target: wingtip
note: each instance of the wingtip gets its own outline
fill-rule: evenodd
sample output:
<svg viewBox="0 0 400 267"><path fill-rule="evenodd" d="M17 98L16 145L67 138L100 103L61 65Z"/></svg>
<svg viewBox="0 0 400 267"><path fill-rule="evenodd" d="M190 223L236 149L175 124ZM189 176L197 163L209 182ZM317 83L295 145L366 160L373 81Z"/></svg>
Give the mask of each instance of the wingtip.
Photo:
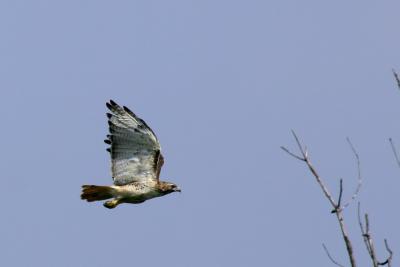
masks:
<svg viewBox="0 0 400 267"><path fill-rule="evenodd" d="M123 106L124 111L133 116L136 117L136 116L133 111L128 108L129 107Z"/></svg>
<svg viewBox="0 0 400 267"><path fill-rule="evenodd" d="M106 105L109 110L112 110L113 107L112 106L109 102L106 102Z"/></svg>
<svg viewBox="0 0 400 267"><path fill-rule="evenodd" d="M116 108L120 107L119 106L116 102L111 99L107 102L106 103L107 108L111 110L112 111Z"/></svg>

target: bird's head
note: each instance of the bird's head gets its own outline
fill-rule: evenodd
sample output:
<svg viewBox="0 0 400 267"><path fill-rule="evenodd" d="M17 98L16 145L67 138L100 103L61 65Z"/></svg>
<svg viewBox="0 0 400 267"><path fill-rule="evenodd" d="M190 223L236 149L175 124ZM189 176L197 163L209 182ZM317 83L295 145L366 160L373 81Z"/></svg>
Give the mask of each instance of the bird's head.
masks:
<svg viewBox="0 0 400 267"><path fill-rule="evenodd" d="M169 182L164 181L160 181L158 186L160 191L164 194L168 194L174 192L181 192L181 190L176 184Z"/></svg>

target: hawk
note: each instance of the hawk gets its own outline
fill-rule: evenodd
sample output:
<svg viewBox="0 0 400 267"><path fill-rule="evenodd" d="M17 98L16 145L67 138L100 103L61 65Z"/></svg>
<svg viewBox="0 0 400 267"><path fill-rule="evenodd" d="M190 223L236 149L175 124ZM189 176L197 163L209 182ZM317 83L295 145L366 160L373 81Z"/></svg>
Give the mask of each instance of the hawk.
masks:
<svg viewBox="0 0 400 267"><path fill-rule="evenodd" d="M114 185L109 186L83 185L82 190L81 199L91 202L104 200L112 198L112 200L106 201L103 205L107 208L112 209L122 203L129 203L136 204L141 203L149 199L166 195L173 192L182 192L176 184L164 181L160 181L160 172L164 162L159 142L156 136L149 126L141 119L134 114L131 110L124 106L120 106L112 100L105 104L111 113L107 113L110 134L104 142L111 146L106 150L111 154L112 176Z"/></svg>

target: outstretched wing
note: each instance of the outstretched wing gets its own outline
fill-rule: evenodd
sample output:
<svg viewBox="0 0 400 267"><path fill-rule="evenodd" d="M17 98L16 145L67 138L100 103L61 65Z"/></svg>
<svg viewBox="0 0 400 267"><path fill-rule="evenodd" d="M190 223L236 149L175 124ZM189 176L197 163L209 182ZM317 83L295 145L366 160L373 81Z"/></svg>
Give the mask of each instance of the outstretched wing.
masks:
<svg viewBox="0 0 400 267"><path fill-rule="evenodd" d="M160 145L155 134L146 123L125 106L122 107L111 100L106 104L111 113L107 113L110 134L104 142L112 146L106 150L111 153L112 169L112 174L115 185L123 185L138 181L158 180L163 161L163 157L160 151Z"/></svg>

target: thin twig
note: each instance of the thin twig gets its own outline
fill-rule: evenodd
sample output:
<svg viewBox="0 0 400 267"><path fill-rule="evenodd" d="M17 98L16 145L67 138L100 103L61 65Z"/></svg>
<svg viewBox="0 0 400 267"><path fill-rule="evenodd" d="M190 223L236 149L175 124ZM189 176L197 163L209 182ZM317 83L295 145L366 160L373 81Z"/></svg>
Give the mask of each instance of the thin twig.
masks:
<svg viewBox="0 0 400 267"><path fill-rule="evenodd" d="M341 210L341 203L343 191L343 179L340 179L340 183L339 194L338 201L336 206L335 209L332 210L331 213L336 213L340 208Z"/></svg>
<svg viewBox="0 0 400 267"><path fill-rule="evenodd" d="M400 160L396 149L393 141L392 138L389 138L389 143L390 141L391 147L393 152L397 163L400 168Z"/></svg>
<svg viewBox="0 0 400 267"><path fill-rule="evenodd" d="M360 161L359 156L355 148L348 137L346 139L356 159L357 165L357 171L358 175L357 182L357 186L350 200L342 206L342 210L343 209L349 206L351 202L355 200L357 197L360 191L362 184L362 179L361 172Z"/></svg>
<svg viewBox="0 0 400 267"><path fill-rule="evenodd" d="M299 139L294 131L295 130L291 130L292 134L294 137L301 153L302 153L304 159L307 159L307 156L303 149L303 148L299 140Z"/></svg>
<svg viewBox="0 0 400 267"><path fill-rule="evenodd" d="M378 265L378 261L377 259L374 245L372 235L370 232L369 221L369 217L367 213L365 214L366 230L366 237L368 240L369 245L370 249L370 256L373 263L374 267L377 267Z"/></svg>
<svg viewBox="0 0 400 267"><path fill-rule="evenodd" d="M391 263L393 255L393 251L390 248L386 239L384 239L385 247L387 251L389 254L388 258L383 262L378 264L381 265L386 265L387 263L388 267L391 267Z"/></svg>
<svg viewBox="0 0 400 267"><path fill-rule="evenodd" d="M365 245L369 255L371 256L372 253L371 248L369 241L369 223L366 223L365 227L361 219L360 204L360 202L358 202L358 219L363 239Z"/></svg>
<svg viewBox="0 0 400 267"><path fill-rule="evenodd" d="M363 236L365 235L365 231L364 226L361 219L360 203L359 201L358 204L357 212L358 216L358 220L360 228L362 235Z"/></svg>
<svg viewBox="0 0 400 267"><path fill-rule="evenodd" d="M389 141L391 145L391 147L396 159L396 161L399 167L400 167L400 162L398 154L394 144L391 137L390 139L389 137ZM400 88L400 79L398 75L394 69L392 69L392 72L395 78L398 88L399 90Z"/></svg>
<svg viewBox="0 0 400 267"><path fill-rule="evenodd" d="M339 209L341 207L341 203L343 190L343 179L340 179L340 189L338 201L337 205Z"/></svg>
<svg viewBox="0 0 400 267"><path fill-rule="evenodd" d="M365 226L362 222L361 217L360 206L360 202L358 202L358 219L364 243L371 259L374 267L378 267L379 263L377 259L372 236L370 232L369 217L367 213L366 212L364 216Z"/></svg>
<svg viewBox="0 0 400 267"><path fill-rule="evenodd" d="M344 267L344 266L340 264L330 255L329 251L325 245L324 242L322 245L328 257L331 261L333 263L338 266L343 267Z"/></svg>
<svg viewBox="0 0 400 267"><path fill-rule="evenodd" d="M392 69L393 74L397 83L398 88L400 89L400 79L398 75L394 69Z"/></svg>
<svg viewBox="0 0 400 267"><path fill-rule="evenodd" d="M304 161L305 161L305 159L295 154L290 151L285 147L281 146L280 148L293 157L299 160Z"/></svg>

